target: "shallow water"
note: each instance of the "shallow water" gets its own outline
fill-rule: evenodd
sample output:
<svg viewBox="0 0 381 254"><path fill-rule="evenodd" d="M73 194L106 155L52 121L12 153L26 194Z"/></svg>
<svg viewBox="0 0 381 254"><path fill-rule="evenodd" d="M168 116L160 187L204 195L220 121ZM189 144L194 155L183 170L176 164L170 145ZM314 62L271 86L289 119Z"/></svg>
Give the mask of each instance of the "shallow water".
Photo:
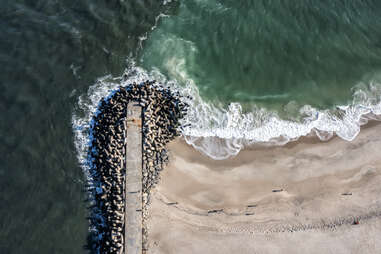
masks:
<svg viewBox="0 0 381 254"><path fill-rule="evenodd" d="M182 1L177 15L161 19L159 25L149 36L141 53L140 63L147 70L157 68L170 79L176 79L183 84L188 80L192 80L198 88L204 100L223 103L238 102L244 105L255 105L275 110L284 114L283 109L291 101L300 106L308 104L319 109L324 109L348 103L352 100L352 88L361 81L366 80L368 76L380 71L381 65L381 1L353 1L349 0L335 1L251 1L207 0L205 1Z"/></svg>

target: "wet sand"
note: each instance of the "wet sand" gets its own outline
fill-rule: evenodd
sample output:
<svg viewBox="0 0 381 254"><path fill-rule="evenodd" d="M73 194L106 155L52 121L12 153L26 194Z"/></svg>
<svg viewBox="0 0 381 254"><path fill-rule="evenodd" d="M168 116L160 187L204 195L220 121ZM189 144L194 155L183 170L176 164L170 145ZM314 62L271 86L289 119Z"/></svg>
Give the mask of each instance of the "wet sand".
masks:
<svg viewBox="0 0 381 254"><path fill-rule="evenodd" d="M153 192L149 223L149 239L150 253L279 253L377 253L381 246L381 199L381 124L372 124L364 128L356 139L350 142L335 138L327 142L321 142L312 138L306 138L282 147L252 148L240 152L238 156L227 160L215 161L201 154L179 138L169 145L170 163L161 174L161 180Z"/></svg>

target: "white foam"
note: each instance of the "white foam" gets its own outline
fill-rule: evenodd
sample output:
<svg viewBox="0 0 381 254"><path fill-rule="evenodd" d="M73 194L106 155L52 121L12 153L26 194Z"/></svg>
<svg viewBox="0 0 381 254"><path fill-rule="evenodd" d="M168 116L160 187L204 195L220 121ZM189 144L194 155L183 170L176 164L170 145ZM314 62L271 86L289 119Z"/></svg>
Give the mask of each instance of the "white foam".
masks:
<svg viewBox="0 0 381 254"><path fill-rule="evenodd" d="M369 84L361 83L354 89L353 101L348 105L343 105L331 110L318 110L308 105L303 106L299 111L303 118L300 122L281 119L276 113L268 111L262 108L254 108L251 112L243 113L240 103L232 103L226 108L205 102L200 96L196 85L182 73L182 81L186 81L186 85L180 86L176 80L168 80L157 69L149 72L137 66L130 60L130 67L124 71L124 79L107 76L99 79L94 85L90 87L87 94L80 97L78 103L78 109L73 115L73 127L75 135L75 142L80 162L85 164L89 140L88 133L91 119L101 98L106 96L120 85L127 85L134 82L138 83L148 80L156 80L162 84L180 92L183 96L190 96L190 98L184 98L189 105L188 114L180 121L185 127L180 129L187 143L213 159L220 160L236 155L243 148L255 144L282 145L306 135L316 135L322 140L327 140L336 135L345 140L352 141L360 131L360 126L364 124L370 119L379 120L381 113L381 85L375 82L370 82Z"/></svg>
<svg viewBox="0 0 381 254"><path fill-rule="evenodd" d="M315 134L322 140L327 140L336 135L345 140L351 141L357 136L360 131L360 126L366 123L368 119L379 119L381 112L380 93L378 84L374 87L370 86L365 86L361 89L356 90L352 103L348 105L340 106L335 109L327 110L318 110L308 105L306 105L300 109L300 114L305 116L301 122L283 120L275 113L260 109L247 113L242 113L241 105L237 103L231 103L227 109L221 109L203 102L199 98L197 103L191 105L190 111L184 121L185 124L191 124L188 128L184 129L183 134L187 143L192 145L196 148L214 159L224 159L237 154L241 148L259 143L266 143L274 145L281 145L304 136ZM222 145L216 138L225 140ZM193 96L198 97L198 93L193 93Z"/></svg>

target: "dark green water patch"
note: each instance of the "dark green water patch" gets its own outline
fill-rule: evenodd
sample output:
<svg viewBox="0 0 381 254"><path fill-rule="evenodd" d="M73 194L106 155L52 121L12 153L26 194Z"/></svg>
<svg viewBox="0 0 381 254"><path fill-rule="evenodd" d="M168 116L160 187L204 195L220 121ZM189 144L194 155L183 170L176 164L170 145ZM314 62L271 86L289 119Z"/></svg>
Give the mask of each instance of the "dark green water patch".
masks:
<svg viewBox="0 0 381 254"><path fill-rule="evenodd" d="M158 1L117 1L91 0L77 1L73 0L53 1L42 0L36 1L12 1L6 0L1 2L0 11L0 110L1 114L0 133L0 253L83 253L88 231L85 185L84 175L79 165L73 142L72 115L79 96L87 91L97 78L107 74L120 75L126 66L126 56L134 57L139 47L139 38L154 25L156 16L162 12L171 12L171 6L164 6Z"/></svg>

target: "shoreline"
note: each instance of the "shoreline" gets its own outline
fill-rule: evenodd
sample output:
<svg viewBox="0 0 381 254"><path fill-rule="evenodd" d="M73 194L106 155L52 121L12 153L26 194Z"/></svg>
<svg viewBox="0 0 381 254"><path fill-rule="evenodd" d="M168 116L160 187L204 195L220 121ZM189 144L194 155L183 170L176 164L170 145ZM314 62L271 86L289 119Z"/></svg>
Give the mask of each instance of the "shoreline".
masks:
<svg viewBox="0 0 381 254"><path fill-rule="evenodd" d="M152 203L149 209L151 214L148 224L150 229L149 242L153 253L215 253L215 246L202 244L199 242L224 242L223 248L219 249L220 253L230 253L237 250L236 242L251 237L283 232L280 238L291 242L297 239L301 243L294 245L280 241L289 252L281 253L302 253L303 243L311 237L315 239L316 254L325 250L316 243L338 244L345 249L340 242L336 242L329 238L330 234L351 238L353 237L363 239L346 252L337 253L374 253L375 244L370 244L369 240L381 236L381 199L378 194L381 190L381 158L379 154L381 147L381 138L378 137L381 132L381 124L375 120L361 128L360 134L351 143L334 136L329 142L308 137L280 146L243 149L237 156L221 161L214 160L194 149L182 139L177 139L168 145L170 156L169 164L161 174L161 179L152 193ZM268 250L259 248L257 244L277 246L278 242L262 238L256 245L245 243L241 253L252 253L257 250L261 253L275 253ZM368 251L356 252L356 248L368 248ZM190 247L188 251L183 248L184 244ZM360 230L364 231L363 235L355 233ZM172 237L167 236L168 231L172 231ZM269 237L276 238L280 235Z"/></svg>
<svg viewBox="0 0 381 254"><path fill-rule="evenodd" d="M294 138L292 138L281 136L262 142L257 142L247 141L240 139L226 139L218 137L183 137L187 144L192 146L202 154L207 156L217 161L220 160L225 161L235 157L243 150L247 150L264 149L268 147L282 147L292 145L299 142L304 143L315 143L328 142L335 138L339 138L346 141L351 142L361 133L361 130L368 128L381 123L380 115L376 115L369 113L361 116L361 120L358 120L359 126L358 134L353 137L353 140L349 140L338 136L336 132L332 131L328 133L324 133L323 131L312 128L307 134ZM220 156L221 151L211 151L209 147L205 148L205 143L213 143L215 148L218 144L222 144L223 156ZM235 146L237 142L239 147L232 148L231 146ZM235 151L230 154L225 153Z"/></svg>

